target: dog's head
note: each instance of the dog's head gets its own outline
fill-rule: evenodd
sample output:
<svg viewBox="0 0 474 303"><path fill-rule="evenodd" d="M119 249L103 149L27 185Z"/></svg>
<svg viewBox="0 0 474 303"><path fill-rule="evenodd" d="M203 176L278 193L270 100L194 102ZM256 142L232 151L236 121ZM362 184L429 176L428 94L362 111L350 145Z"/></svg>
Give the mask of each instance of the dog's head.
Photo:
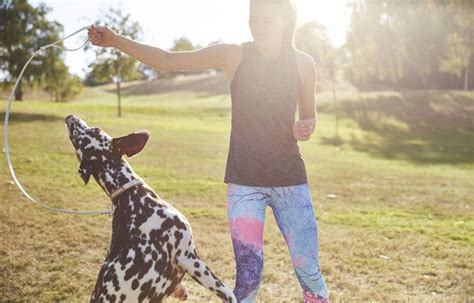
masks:
<svg viewBox="0 0 474 303"><path fill-rule="evenodd" d="M76 116L71 115L65 118L67 126L70 140L74 147L78 159L80 163L79 174L87 185L91 175L95 175L104 164L109 161L116 161L121 159L124 154L131 158L141 152L149 138L149 133L145 131L136 132L123 137L113 138L99 128L95 128L89 127L86 123Z"/></svg>

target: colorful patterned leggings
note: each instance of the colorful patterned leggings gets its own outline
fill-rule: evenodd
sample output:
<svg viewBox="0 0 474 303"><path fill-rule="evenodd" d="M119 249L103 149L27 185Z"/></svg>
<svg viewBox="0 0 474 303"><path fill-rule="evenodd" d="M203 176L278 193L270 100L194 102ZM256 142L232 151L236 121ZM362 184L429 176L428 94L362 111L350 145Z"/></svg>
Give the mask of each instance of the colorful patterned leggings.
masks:
<svg viewBox="0 0 474 303"><path fill-rule="evenodd" d="M308 183L300 185L284 187L254 187L232 184L228 184L227 193L227 200L228 215L237 268L236 281L234 292L239 302L256 302L257 294L262 275L263 265L263 234L266 206L270 206L273 211L276 221L287 243L296 275L303 290L304 302L324 302L323 298L328 298L328 290L320 271L317 229L317 225Z"/></svg>

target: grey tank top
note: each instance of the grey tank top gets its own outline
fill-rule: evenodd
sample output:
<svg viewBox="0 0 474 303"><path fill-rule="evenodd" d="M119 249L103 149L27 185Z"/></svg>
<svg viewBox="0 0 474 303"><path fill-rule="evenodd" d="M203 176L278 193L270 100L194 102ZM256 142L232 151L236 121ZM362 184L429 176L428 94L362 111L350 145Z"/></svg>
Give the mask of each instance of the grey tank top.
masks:
<svg viewBox="0 0 474 303"><path fill-rule="evenodd" d="M283 47L279 58L272 60L266 59L258 50L253 42L243 43L243 57L231 84L232 116L230 142L224 182L250 186L267 187L289 186L302 184L307 182L305 165L292 131L298 101L300 81L296 63L296 55L294 49L288 45Z"/></svg>

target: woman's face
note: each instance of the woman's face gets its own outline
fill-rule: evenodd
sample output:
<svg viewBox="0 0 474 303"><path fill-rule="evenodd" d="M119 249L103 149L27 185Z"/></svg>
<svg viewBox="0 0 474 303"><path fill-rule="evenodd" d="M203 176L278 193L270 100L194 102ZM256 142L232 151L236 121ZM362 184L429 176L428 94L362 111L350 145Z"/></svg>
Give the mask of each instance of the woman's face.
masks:
<svg viewBox="0 0 474 303"><path fill-rule="evenodd" d="M250 10L249 25L254 41L260 44L271 45L277 44L282 41L285 29L288 22L285 19L283 9L280 5L268 3L260 3L253 0L250 5Z"/></svg>

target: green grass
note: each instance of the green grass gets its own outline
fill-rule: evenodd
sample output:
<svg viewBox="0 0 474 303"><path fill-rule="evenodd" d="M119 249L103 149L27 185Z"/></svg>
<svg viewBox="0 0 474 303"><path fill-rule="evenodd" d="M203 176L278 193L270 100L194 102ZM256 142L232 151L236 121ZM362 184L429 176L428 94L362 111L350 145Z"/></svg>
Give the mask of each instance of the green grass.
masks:
<svg viewBox="0 0 474 303"><path fill-rule="evenodd" d="M319 225L321 267L335 302L397 301L424 302L442 301L465 302L474 300L473 264L474 254L474 147L473 113L474 93L433 91L426 94L422 92L354 94L341 96L339 138L334 141L335 111L329 97L319 95L319 126L312 140L300 145L306 164ZM77 173L78 164L67 136L63 118L69 114L75 114L112 135L119 136L142 129L151 131L150 141L142 154L130 161L134 169L165 199L182 211L191 221L199 253L228 285L233 285L235 268L230 237L226 221L224 171L230 131L230 96L201 96L189 93L131 96L123 97L123 118L116 118L115 96L97 89L87 89L81 99L70 103L55 103L39 100L14 103L10 126L11 156L18 178L33 196L53 206L85 210L108 208L110 203L96 184L83 185ZM110 240L110 218L105 216L82 217L50 213L28 203L11 183L2 154L0 170L0 302L87 302ZM265 233L265 269L259 297L259 302L299 302L301 295L285 244L268 209ZM189 279L190 302L220 302L193 281ZM1 101L2 110L7 102Z"/></svg>

